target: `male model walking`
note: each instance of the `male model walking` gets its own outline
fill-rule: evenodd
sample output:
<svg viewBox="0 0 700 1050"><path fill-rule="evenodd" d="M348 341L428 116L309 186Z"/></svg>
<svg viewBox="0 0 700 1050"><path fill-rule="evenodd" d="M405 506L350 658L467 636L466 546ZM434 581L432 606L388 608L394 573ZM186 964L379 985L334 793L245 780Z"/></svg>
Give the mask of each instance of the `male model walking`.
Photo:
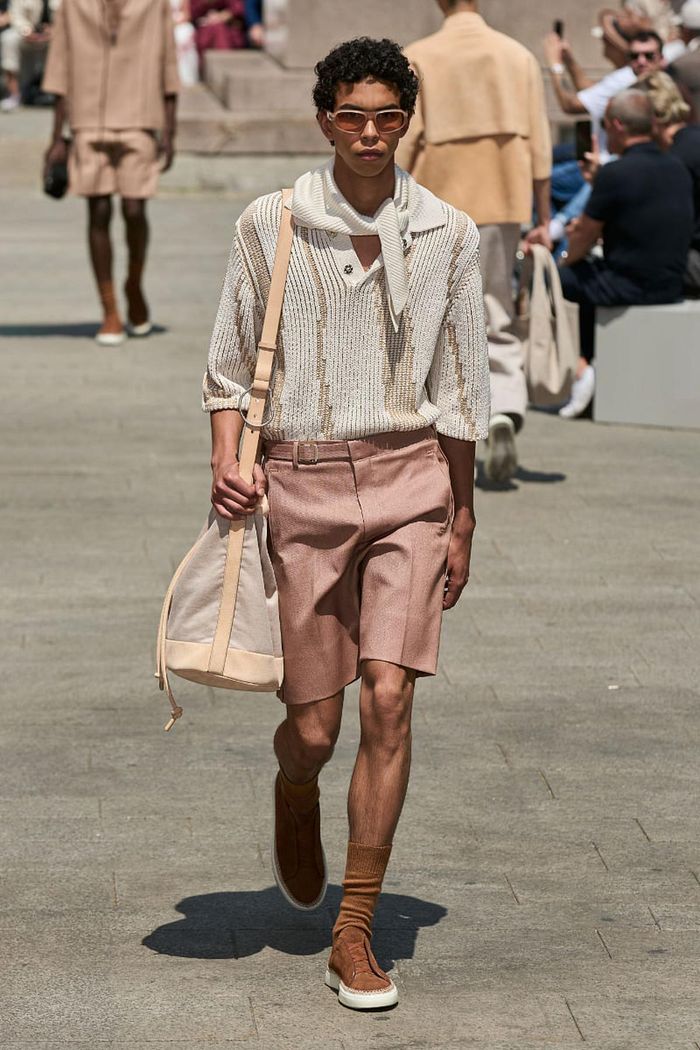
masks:
<svg viewBox="0 0 700 1050"><path fill-rule="evenodd" d="M170 0L63 0L56 17L43 85L44 90L57 96L52 140L46 155L46 165L68 161L70 191L87 198L89 218L89 250L104 316L96 338L99 345L116 346L125 341L126 334L114 287L110 230L113 193L121 195L128 250L128 276L124 287L130 335L147 336L152 326L142 284L149 234L145 200L155 195L160 171L170 168L174 155L176 100L179 85ZM73 134L69 151L62 133L67 120Z"/></svg>
<svg viewBox="0 0 700 1050"><path fill-rule="evenodd" d="M278 584L285 664L281 695L287 711L273 741L280 768L275 781L274 877L288 902L303 910L319 906L326 890L326 866L321 844L318 775L331 756L340 726L344 687L360 676L361 740L348 797L349 837L343 899L335 926L326 980L345 1005L364 1010L396 1003L396 987L378 965L370 947L372 920L408 782L411 748L411 708L416 676L435 674L442 611L455 605L468 578L473 529L473 474L475 441L487 435L489 412L488 367L476 225L465 215L439 200L394 165L394 154L413 113L418 83L397 44L361 38L339 46L318 64L314 99L322 132L335 148L331 162L297 180L290 203L295 225L276 366L266 413L264 470L257 467L252 487L240 480L237 457L242 417L250 387L283 204L280 192L261 197L246 209L238 223L214 331L204 385L204 407L212 413L213 506L224 518L251 512L267 485L273 560Z"/></svg>
<svg viewBox="0 0 700 1050"><path fill-rule="evenodd" d="M550 217L551 141L540 68L534 56L517 42L487 26L479 14L477 0L437 0L446 17L442 30L407 47L406 54L424 86L418 101L417 113L397 155L398 162L422 184L452 205L468 212L479 226L490 358L492 410L485 465L486 474L493 481L508 481L517 468L515 435L523 424L527 403L521 344L513 329L514 303L512 278L521 224L531 222L533 192L538 224L530 239L551 247L548 230Z"/></svg>

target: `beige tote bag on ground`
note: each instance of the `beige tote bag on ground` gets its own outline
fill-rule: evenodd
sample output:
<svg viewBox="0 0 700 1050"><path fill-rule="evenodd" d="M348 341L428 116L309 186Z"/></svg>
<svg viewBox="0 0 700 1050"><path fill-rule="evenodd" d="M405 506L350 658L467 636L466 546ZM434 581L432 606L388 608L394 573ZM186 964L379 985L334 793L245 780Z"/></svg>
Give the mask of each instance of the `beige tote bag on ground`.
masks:
<svg viewBox="0 0 700 1050"><path fill-rule="evenodd" d="M523 339L524 367L530 402L539 407L558 405L568 401L579 358L578 305L564 299L557 265L550 252L543 245L533 245L532 254L525 259L521 276L518 325Z"/></svg>
<svg viewBox="0 0 700 1050"><path fill-rule="evenodd" d="M267 499L253 515L230 521L212 511L203 531L174 574L163 604L157 640L157 671L160 687L167 692L171 707L171 717L164 729L170 730L183 711L175 702L167 672L205 685L243 691L276 692L283 681L283 661L276 584L267 544ZM257 458L265 406L273 368L286 277L293 238L293 221L290 210L283 206L279 236L240 456L240 475L250 483ZM283 202L287 201L290 191L284 191Z"/></svg>

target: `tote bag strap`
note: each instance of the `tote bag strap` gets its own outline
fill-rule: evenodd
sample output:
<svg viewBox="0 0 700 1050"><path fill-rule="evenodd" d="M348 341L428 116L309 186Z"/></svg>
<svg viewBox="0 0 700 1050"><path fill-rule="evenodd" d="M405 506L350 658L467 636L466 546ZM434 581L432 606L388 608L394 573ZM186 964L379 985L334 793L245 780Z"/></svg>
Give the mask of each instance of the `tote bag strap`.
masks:
<svg viewBox="0 0 700 1050"><path fill-rule="evenodd" d="M282 190L282 214L263 327L258 347L258 355L241 449L239 472L244 481L251 482L258 453L265 409L273 369L286 280L293 239L294 221L290 210L287 206L292 190ZM230 521L226 561L218 620L209 658L208 671L223 676L235 612L246 522L246 517Z"/></svg>

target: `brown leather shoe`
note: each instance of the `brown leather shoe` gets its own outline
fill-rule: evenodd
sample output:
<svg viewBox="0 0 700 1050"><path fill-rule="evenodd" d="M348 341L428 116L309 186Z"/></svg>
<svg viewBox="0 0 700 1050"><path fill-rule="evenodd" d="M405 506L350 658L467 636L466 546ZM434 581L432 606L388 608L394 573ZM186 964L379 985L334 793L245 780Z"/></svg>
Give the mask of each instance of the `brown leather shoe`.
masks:
<svg viewBox="0 0 700 1050"><path fill-rule="evenodd" d="M379 966L372 952L369 940L363 931L349 927L340 933L333 946L329 960L325 978L326 985L336 991L341 1004L356 1010L369 1010L392 1006L398 1002L398 993L395 984Z"/></svg>
<svg viewBox="0 0 700 1050"><path fill-rule="evenodd" d="M325 896L327 884L327 868L320 835L320 809L318 788L303 805L297 801L293 807L285 794L279 772L274 785L275 828L272 851L272 867L276 883L286 900L294 907L303 910L311 910L319 907Z"/></svg>

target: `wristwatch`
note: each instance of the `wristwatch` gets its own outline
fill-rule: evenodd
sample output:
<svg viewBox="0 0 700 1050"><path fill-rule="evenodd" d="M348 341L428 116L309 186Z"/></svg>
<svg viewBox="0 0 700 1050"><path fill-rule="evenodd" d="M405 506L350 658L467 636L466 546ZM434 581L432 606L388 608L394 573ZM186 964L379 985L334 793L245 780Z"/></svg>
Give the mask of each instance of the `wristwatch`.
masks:
<svg viewBox="0 0 700 1050"><path fill-rule="evenodd" d="M563 75L565 72L565 66L561 63L555 63L550 66L550 72L556 75Z"/></svg>

